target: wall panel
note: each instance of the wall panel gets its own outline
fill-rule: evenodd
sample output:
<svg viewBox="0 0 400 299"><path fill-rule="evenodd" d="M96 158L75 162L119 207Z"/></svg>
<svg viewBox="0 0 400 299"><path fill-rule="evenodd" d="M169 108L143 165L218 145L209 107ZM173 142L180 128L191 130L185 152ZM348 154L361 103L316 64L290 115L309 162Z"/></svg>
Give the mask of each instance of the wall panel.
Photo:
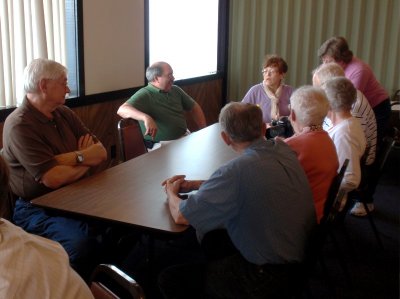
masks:
<svg viewBox="0 0 400 299"><path fill-rule="evenodd" d="M77 107L72 109L80 118L87 127L94 133L107 149L108 155L108 159L93 171L97 172L117 164L120 160L120 150L118 136L117 124L120 118L117 114L118 107L127 100L125 98L91 105ZM222 106L222 79L217 79L183 86L181 88L197 101L202 108L206 117L207 124L209 125L218 121L219 112ZM187 118L188 126L191 131L198 130L193 120L188 116ZM0 122L0 149L3 145L2 135L4 122ZM115 156L111 155L114 150Z"/></svg>
<svg viewBox="0 0 400 299"><path fill-rule="evenodd" d="M228 72L228 83L227 100L241 100L249 88L262 80L261 67L265 53L275 53L283 56L290 68L285 81L295 87L311 83L311 72L318 64L317 50L324 41L334 35L340 35L346 37L354 54L370 64L378 79L390 94L400 88L400 80L398 75L400 67L400 58L399 37L400 27L399 22L400 0L253 0L249 1L231 0L230 5L230 37Z"/></svg>

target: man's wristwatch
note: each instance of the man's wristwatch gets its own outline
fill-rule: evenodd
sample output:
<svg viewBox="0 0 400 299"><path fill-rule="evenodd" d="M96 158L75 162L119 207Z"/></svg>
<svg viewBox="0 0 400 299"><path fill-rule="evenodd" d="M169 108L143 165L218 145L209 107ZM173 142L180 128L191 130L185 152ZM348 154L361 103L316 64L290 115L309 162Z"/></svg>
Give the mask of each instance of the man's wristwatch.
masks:
<svg viewBox="0 0 400 299"><path fill-rule="evenodd" d="M84 162L84 157L82 153L83 152L75 151L76 156L76 160L77 164L80 164Z"/></svg>

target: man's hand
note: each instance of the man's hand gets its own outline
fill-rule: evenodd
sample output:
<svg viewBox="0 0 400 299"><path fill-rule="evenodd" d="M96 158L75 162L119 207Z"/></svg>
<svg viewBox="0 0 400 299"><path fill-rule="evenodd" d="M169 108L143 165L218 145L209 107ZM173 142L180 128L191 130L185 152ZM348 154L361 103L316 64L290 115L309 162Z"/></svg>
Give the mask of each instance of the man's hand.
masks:
<svg viewBox="0 0 400 299"><path fill-rule="evenodd" d="M162 182L162 186L164 186L167 194L168 204L172 217L177 224L183 224L187 225L189 224L188 220L184 217L180 211L179 205L182 200L178 197L178 191L187 189L187 185L190 181L185 181L185 175L176 175Z"/></svg>
<svg viewBox="0 0 400 299"><path fill-rule="evenodd" d="M80 137L78 141L78 148L79 150L83 150L89 147L94 144L95 144L95 142L93 138L90 134L86 134L86 135Z"/></svg>
<svg viewBox="0 0 400 299"><path fill-rule="evenodd" d="M166 187L165 188L165 192L167 193L168 197L175 195L176 196L179 192L183 192L185 191L180 191L181 189L181 185L185 186L186 183L187 185L187 181L184 180L185 176L183 175L177 175L162 182L162 186Z"/></svg>
<svg viewBox="0 0 400 299"><path fill-rule="evenodd" d="M186 175L176 175L172 177L163 181L161 185L165 187L165 191L168 193L167 191L168 187L168 183L174 185L175 189L177 184L179 186L179 188L175 194L179 192L186 193L190 192L194 190L198 190L200 186L204 181L200 180L185 180Z"/></svg>
<svg viewBox="0 0 400 299"><path fill-rule="evenodd" d="M148 116L146 116L144 121L145 129L146 127L145 135L147 135L151 136L154 141L154 139L157 133L158 129L156 123L152 117Z"/></svg>

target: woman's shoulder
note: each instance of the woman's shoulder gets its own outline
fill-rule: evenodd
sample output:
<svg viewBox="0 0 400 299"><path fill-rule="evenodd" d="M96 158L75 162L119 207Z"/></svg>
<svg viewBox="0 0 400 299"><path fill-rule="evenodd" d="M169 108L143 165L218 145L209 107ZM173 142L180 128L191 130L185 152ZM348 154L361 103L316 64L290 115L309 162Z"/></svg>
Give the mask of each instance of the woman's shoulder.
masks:
<svg viewBox="0 0 400 299"><path fill-rule="evenodd" d="M282 88L284 92L291 94L295 89L294 87L290 85L285 84L281 86L283 87Z"/></svg>
<svg viewBox="0 0 400 299"><path fill-rule="evenodd" d="M256 84L250 87L249 92L255 92L260 90L264 90L263 84L262 82L257 84Z"/></svg>

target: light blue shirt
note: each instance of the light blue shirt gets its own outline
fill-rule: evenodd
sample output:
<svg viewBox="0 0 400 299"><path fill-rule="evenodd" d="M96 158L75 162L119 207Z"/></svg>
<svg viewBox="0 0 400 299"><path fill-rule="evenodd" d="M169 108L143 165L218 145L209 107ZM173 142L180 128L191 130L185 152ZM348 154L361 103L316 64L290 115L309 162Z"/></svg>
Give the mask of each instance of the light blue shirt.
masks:
<svg viewBox="0 0 400 299"><path fill-rule="evenodd" d="M248 261L259 265L267 263L277 264L284 263L299 262L303 260L305 243L310 232L316 222L312 195L307 178L293 151L281 140L267 140L260 138L251 144L242 155L221 167L206 181L202 185L198 191L180 204L180 210L183 215L197 231L200 240L208 231L220 228L225 228L235 246Z"/></svg>

